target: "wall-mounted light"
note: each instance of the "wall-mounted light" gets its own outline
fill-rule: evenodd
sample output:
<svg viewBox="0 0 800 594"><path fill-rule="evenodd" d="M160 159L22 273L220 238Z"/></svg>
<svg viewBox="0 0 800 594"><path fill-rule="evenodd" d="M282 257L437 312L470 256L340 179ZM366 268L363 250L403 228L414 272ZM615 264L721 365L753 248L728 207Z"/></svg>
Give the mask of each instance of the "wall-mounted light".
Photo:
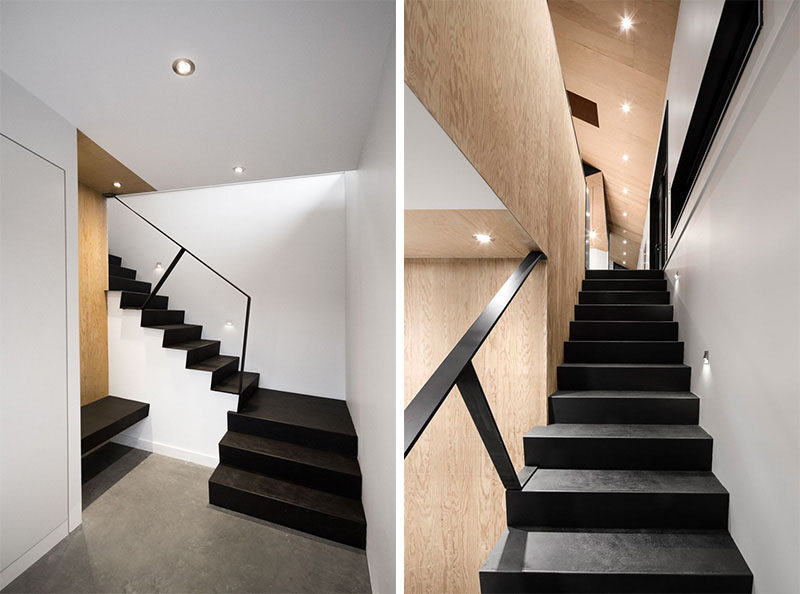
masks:
<svg viewBox="0 0 800 594"><path fill-rule="evenodd" d="M122 184L120 182L116 181L111 185L116 188L121 188Z"/></svg>
<svg viewBox="0 0 800 594"><path fill-rule="evenodd" d="M231 320L227 320L225 323L225 326L228 327L233 327L233 324Z"/></svg>
<svg viewBox="0 0 800 594"><path fill-rule="evenodd" d="M586 213L587 218L588 217L590 217L590 213L588 210Z"/></svg>
<svg viewBox="0 0 800 594"><path fill-rule="evenodd" d="M674 279L676 283L677 282L679 281L679 273L677 270L674 275Z"/></svg>
<svg viewBox="0 0 800 594"><path fill-rule="evenodd" d="M189 76L194 73L195 69L195 65L190 59L186 58L177 58L172 64L172 68L174 72L180 76Z"/></svg>
<svg viewBox="0 0 800 594"><path fill-rule="evenodd" d="M233 169L234 173L238 174L242 174L245 170L244 167L240 166L234 166Z"/></svg>
<svg viewBox="0 0 800 594"><path fill-rule="evenodd" d="M492 241L492 237L490 235L482 233L478 233L473 235L473 236L479 243L483 244L487 244L491 242Z"/></svg>
<svg viewBox="0 0 800 594"><path fill-rule="evenodd" d="M157 271L161 271L163 270L163 266L161 262L159 261L160 262L156 262L155 269Z"/></svg>
<svg viewBox="0 0 800 594"><path fill-rule="evenodd" d="M707 350L705 350L703 354L703 361L704 365L708 365L710 364L709 359L709 351Z"/></svg>

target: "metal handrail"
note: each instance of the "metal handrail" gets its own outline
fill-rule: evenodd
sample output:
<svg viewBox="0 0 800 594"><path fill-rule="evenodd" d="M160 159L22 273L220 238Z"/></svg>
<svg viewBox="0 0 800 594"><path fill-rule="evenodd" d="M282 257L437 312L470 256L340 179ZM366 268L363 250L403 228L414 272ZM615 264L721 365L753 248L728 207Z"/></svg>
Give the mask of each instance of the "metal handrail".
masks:
<svg viewBox="0 0 800 594"><path fill-rule="evenodd" d="M147 298L140 309L144 310L149 303L156 295L183 255L188 254L239 292L246 297L246 306L245 319L240 366L238 393L240 399L242 394L247 341L248 337L251 302L250 295L213 268L164 231L119 198L116 194L106 193L102 195L107 198L113 198L122 205L180 248L175 257Z"/></svg>
<svg viewBox="0 0 800 594"><path fill-rule="evenodd" d="M472 363L473 358L539 261L546 260L546 255L534 250L520 264L405 409L404 414L405 436L405 456L407 456L450 392L457 385L485 446L505 487L514 491L522 488Z"/></svg>

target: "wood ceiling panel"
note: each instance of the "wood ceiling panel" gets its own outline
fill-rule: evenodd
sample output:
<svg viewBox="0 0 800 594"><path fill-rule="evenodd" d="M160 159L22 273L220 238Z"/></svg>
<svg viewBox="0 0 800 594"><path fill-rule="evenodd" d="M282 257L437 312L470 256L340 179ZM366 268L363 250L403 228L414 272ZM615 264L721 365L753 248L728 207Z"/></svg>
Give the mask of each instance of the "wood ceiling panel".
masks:
<svg viewBox="0 0 800 594"><path fill-rule="evenodd" d="M678 0L599 1L595 0L550 0L549 5L563 73L567 89L595 102L598 108L599 128L573 117L582 159L603 172L608 226L620 239L611 238L610 257L620 265L624 259L631 267L633 249L622 249L622 245L635 246L636 257L642 237L657 146L679 4ZM633 28L627 32L620 31L620 21L624 15L633 18ZM631 106L630 113L624 113L620 107L626 102ZM622 159L623 154L630 156L627 162ZM629 244L622 244L623 237Z"/></svg>
<svg viewBox="0 0 800 594"><path fill-rule="evenodd" d="M77 136L78 174L79 181L85 185L101 193L110 193L125 194L155 191L153 187L115 158L78 129ZM121 188L116 188L112 185L115 181L121 183Z"/></svg>

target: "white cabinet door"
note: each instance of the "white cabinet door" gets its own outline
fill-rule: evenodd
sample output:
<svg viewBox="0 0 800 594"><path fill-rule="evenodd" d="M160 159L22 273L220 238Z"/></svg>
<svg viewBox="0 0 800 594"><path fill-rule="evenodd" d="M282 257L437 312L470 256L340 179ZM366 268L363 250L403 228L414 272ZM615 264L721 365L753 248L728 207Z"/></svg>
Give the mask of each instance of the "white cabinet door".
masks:
<svg viewBox="0 0 800 594"><path fill-rule="evenodd" d="M67 385L65 235L65 177L61 169L1 135L0 158L0 569L4 569L67 521Z"/></svg>

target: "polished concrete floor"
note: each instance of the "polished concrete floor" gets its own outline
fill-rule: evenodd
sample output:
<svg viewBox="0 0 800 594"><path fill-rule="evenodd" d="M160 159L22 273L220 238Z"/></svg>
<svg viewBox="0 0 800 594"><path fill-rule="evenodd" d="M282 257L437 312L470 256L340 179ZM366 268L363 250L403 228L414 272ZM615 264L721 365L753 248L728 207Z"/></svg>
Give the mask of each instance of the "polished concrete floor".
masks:
<svg viewBox="0 0 800 594"><path fill-rule="evenodd" d="M213 469L110 443L84 459L83 524L6 588L4 592L370 592L366 555L362 551L212 506L208 502L207 481Z"/></svg>

